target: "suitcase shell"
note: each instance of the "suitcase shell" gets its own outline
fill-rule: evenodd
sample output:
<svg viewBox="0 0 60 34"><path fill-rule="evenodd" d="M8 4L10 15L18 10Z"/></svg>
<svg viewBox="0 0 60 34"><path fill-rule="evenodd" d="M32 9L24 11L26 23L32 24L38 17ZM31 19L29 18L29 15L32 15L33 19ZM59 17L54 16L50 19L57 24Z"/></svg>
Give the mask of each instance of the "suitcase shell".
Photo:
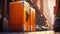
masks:
<svg viewBox="0 0 60 34"><path fill-rule="evenodd" d="M24 31L28 31L28 21L26 21L26 15L27 17L26 13L29 13L29 7L30 7L28 3L24 1L18 1L16 2L11 2L9 6L10 6L10 12L9 17L10 15L9 19L10 29L12 32L17 32Z"/></svg>

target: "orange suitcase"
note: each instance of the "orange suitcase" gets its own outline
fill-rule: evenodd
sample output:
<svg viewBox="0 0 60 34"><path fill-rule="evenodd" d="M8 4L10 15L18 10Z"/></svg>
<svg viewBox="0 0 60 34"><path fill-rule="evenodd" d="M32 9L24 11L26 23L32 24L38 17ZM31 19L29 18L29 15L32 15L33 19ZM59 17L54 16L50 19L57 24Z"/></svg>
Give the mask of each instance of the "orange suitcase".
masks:
<svg viewBox="0 0 60 34"><path fill-rule="evenodd" d="M16 2L11 2L10 5L10 15L9 13L10 18L9 16L10 29L12 32L17 32L24 31L28 31L28 21L26 20L27 18L25 17L27 17L26 13L29 13L29 7L30 7L28 3L24 1L18 1Z"/></svg>
<svg viewBox="0 0 60 34"><path fill-rule="evenodd" d="M32 32L36 31L35 30L35 9L31 8L30 7L29 18L29 26L28 30Z"/></svg>

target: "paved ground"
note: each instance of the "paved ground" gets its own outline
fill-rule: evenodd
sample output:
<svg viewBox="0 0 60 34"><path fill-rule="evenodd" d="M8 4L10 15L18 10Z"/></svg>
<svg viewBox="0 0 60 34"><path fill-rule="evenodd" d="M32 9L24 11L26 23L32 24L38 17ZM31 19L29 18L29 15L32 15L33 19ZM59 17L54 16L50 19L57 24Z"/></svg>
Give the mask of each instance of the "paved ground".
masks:
<svg viewBox="0 0 60 34"><path fill-rule="evenodd" d="M39 32L29 32L29 34L55 34L54 31L41 31Z"/></svg>
<svg viewBox="0 0 60 34"><path fill-rule="evenodd" d="M12 33L8 32L10 33L7 32L3 33L1 32L0 34L60 34L60 32L56 32L56 33L53 31L40 31L38 32L27 32L29 33L25 32L24 33L22 32L17 32L19 33L15 32Z"/></svg>
<svg viewBox="0 0 60 34"><path fill-rule="evenodd" d="M29 32L29 34L60 34L60 32L48 31L42 31L38 32Z"/></svg>

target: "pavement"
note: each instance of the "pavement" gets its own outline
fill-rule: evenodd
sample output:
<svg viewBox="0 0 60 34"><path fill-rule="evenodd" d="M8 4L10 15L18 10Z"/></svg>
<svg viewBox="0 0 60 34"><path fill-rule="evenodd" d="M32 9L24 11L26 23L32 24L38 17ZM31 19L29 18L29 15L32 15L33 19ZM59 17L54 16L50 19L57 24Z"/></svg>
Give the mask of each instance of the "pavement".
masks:
<svg viewBox="0 0 60 34"><path fill-rule="evenodd" d="M60 32L48 31L39 31L37 32L11 32L13 33L9 32L0 32L0 34L60 34Z"/></svg>
<svg viewBox="0 0 60 34"><path fill-rule="evenodd" d="M53 31L41 31L37 32L30 32L27 34L55 34L55 32Z"/></svg>

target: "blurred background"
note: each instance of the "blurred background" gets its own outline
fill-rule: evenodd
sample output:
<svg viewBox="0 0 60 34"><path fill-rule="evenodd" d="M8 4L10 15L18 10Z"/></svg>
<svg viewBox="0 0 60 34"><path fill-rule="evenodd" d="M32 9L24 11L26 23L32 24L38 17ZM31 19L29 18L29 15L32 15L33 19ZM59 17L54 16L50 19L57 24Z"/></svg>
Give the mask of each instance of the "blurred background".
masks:
<svg viewBox="0 0 60 34"><path fill-rule="evenodd" d="M29 5L35 9L35 25L36 23L35 27L35 31L51 31L60 32L60 22L59 24L60 20L60 0L0 0L0 32L10 32L9 18L9 3L13 1L15 2L18 1L25 1L29 3Z"/></svg>

